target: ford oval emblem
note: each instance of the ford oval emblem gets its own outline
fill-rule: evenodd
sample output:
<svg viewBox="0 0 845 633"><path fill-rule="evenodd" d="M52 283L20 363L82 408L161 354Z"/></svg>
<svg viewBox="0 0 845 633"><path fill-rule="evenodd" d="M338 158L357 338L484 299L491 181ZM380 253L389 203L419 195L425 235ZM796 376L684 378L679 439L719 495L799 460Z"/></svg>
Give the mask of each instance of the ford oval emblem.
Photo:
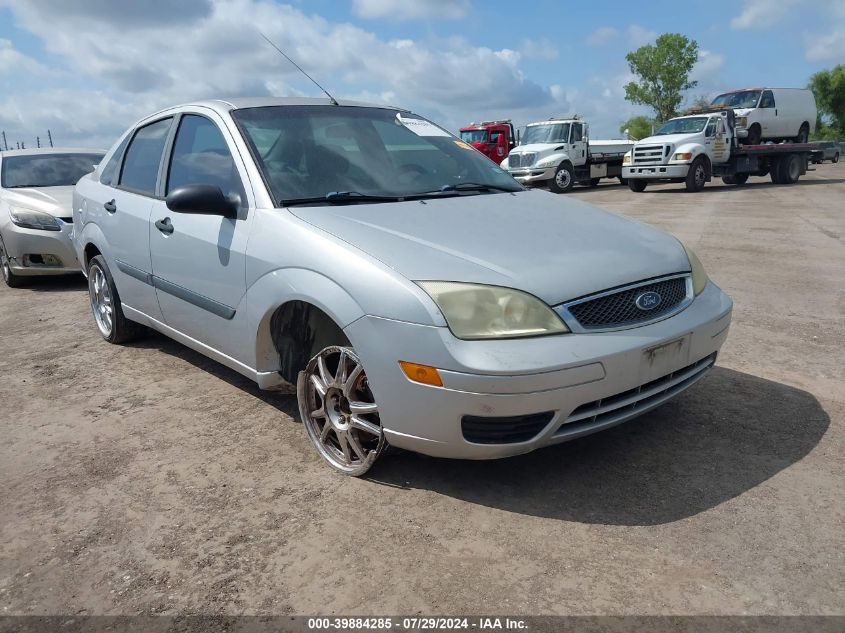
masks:
<svg viewBox="0 0 845 633"><path fill-rule="evenodd" d="M647 291L636 297L635 304L640 310L647 311L652 310L659 306L662 301L662 297L657 292L651 291Z"/></svg>

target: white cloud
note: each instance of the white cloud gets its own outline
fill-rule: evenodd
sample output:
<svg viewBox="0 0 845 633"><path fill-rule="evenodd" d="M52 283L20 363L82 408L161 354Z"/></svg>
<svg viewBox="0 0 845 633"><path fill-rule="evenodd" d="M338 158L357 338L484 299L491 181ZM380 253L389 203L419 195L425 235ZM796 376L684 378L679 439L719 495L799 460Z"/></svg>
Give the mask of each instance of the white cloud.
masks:
<svg viewBox="0 0 845 633"><path fill-rule="evenodd" d="M585 42L588 46L603 46L613 41L618 36L618 32L616 28L608 26L604 26L598 28L593 31L586 37Z"/></svg>
<svg viewBox="0 0 845 633"><path fill-rule="evenodd" d="M806 60L816 62L824 62L841 63L845 58L845 23L841 26L837 26L832 32L823 35L817 34L806 37L807 46L806 51Z"/></svg>
<svg viewBox="0 0 845 633"><path fill-rule="evenodd" d="M0 38L0 75L10 75L14 72L17 73L28 73L41 74L47 71L42 64L18 51L9 40Z"/></svg>
<svg viewBox="0 0 845 633"><path fill-rule="evenodd" d="M657 35L655 31L646 28L636 24L632 24L627 27L626 33L629 44L634 47L640 47L651 42L656 39Z"/></svg>
<svg viewBox="0 0 845 633"><path fill-rule="evenodd" d="M771 27L787 15L791 8L800 4L801 0L745 0L741 13L731 20L731 27L735 29L762 29Z"/></svg>
<svg viewBox="0 0 845 633"><path fill-rule="evenodd" d="M316 89L259 37L255 25L261 25L266 34L338 98L371 95L371 99L414 109L454 129L478 117L525 116L528 120L568 106L565 92L537 84L520 70L521 51L473 46L461 37L444 40L385 40L360 27L306 14L296 8L264 0L213 0L207 13L202 2L191 2L194 13L175 23L152 20L145 14L132 15L133 24L124 28L118 12L96 11L105 0L78 0L69 4L54 0L0 0L13 14L17 25L39 36L45 49L67 66L50 70L59 77L51 90L35 85L0 98L0 126L35 134L49 126L61 142L102 145L142 116L169 105L202 98L244 95L320 95ZM156 1L141 5L156 13Z"/></svg>
<svg viewBox="0 0 845 633"><path fill-rule="evenodd" d="M520 48L520 52L525 58L530 59L550 60L557 59L559 55L559 51L556 45L548 39L542 39L538 40L523 40Z"/></svg>
<svg viewBox="0 0 845 633"><path fill-rule="evenodd" d="M701 87L708 88L710 83L714 81L721 71L726 61L724 56L710 51L703 49L699 51L699 57L690 74L691 79L698 81Z"/></svg>
<svg viewBox="0 0 845 633"><path fill-rule="evenodd" d="M353 13L359 17L367 19L373 19L408 20L424 18L436 18L457 19L465 16L470 8L470 0L353 0Z"/></svg>

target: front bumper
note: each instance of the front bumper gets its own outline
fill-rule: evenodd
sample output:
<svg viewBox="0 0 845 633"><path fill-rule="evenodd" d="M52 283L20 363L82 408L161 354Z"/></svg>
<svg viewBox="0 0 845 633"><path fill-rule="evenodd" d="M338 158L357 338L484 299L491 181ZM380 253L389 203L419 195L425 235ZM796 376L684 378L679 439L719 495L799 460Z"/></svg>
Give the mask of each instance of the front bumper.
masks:
<svg viewBox="0 0 845 633"><path fill-rule="evenodd" d="M71 274L80 272L80 267L72 242L73 224L65 223L60 220L62 227L60 231L49 231L25 228L9 223L3 227L2 238L12 272L19 276L37 276Z"/></svg>
<svg viewBox="0 0 845 633"><path fill-rule="evenodd" d="M689 170L689 164L685 163L683 164L661 165L647 165L625 166L622 170L622 177L626 179L651 179L655 180L668 179L685 179Z"/></svg>
<svg viewBox="0 0 845 633"><path fill-rule="evenodd" d="M508 170L509 173L514 179L523 184L546 181L554 178L555 167L524 168Z"/></svg>
<svg viewBox="0 0 845 633"><path fill-rule="evenodd" d="M712 282L682 313L650 325L622 331L493 341L459 341L446 328L420 325L366 316L349 325L345 330L364 363L389 443L399 447L439 457L478 459L498 458L524 453L613 426L641 414L679 393L705 374L727 336L732 306L731 300ZM475 443L465 440L461 422L465 415L487 418L529 415L550 412L547 424L528 440L504 444ZM400 359L438 367L444 385L441 389L410 382L398 367ZM652 350L670 342L671 356L657 363Z"/></svg>

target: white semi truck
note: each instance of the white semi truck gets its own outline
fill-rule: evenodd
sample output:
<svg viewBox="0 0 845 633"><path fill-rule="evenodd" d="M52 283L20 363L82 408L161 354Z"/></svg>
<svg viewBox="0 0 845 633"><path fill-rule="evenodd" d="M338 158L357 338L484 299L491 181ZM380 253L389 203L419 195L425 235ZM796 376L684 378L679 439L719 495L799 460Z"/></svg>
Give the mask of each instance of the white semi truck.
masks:
<svg viewBox="0 0 845 633"><path fill-rule="evenodd" d="M552 118L546 121L528 124L519 144L500 164L518 181L527 185L548 185L551 190L557 193L569 192L576 183L596 187L602 178L619 178L622 182L622 158L634 145L633 141L622 140L590 141L588 125L578 114L570 117Z"/></svg>
<svg viewBox="0 0 845 633"><path fill-rule="evenodd" d="M698 192L714 177L721 177L725 184L743 185L750 176L769 176L774 184L793 184L806 172L808 161L820 148L819 143L796 143L788 142L751 145L740 145L737 139L734 110L716 109L671 119L662 125L653 136L638 141L623 159L622 175L633 192L643 192L649 182L671 182L684 183L687 191Z"/></svg>

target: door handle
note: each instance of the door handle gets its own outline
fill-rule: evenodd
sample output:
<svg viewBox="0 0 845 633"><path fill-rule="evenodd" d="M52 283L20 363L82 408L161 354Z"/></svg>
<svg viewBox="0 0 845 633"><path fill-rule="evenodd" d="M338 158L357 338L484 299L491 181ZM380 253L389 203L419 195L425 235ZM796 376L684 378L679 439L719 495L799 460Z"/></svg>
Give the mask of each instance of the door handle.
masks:
<svg viewBox="0 0 845 633"><path fill-rule="evenodd" d="M169 217L167 217L162 220L155 221L156 228L163 233L167 234L171 234L174 232L174 228Z"/></svg>
<svg viewBox="0 0 845 633"><path fill-rule="evenodd" d="M107 212L112 214L116 212L117 208L114 199L104 203L103 206L104 208Z"/></svg>

